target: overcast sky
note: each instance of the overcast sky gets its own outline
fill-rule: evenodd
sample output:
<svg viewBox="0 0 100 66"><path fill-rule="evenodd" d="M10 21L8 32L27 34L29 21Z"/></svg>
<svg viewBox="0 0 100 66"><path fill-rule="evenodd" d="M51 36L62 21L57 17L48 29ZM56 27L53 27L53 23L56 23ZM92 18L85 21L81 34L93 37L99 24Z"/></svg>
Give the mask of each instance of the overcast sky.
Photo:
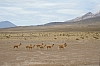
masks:
<svg viewBox="0 0 100 66"><path fill-rule="evenodd" d="M16 25L20 26L33 25L38 25L47 23L52 22L59 22L68 20L73 19L79 16L83 15L88 12L92 12L95 13L99 11L100 9L100 0L0 0L0 21L9 21L15 24Z"/></svg>

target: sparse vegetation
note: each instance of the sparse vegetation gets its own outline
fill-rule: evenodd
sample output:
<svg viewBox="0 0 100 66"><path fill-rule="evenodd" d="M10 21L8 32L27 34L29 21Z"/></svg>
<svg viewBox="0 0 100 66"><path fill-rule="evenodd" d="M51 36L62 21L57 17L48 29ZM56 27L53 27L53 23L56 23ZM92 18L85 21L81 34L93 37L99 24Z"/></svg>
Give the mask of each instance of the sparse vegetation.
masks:
<svg viewBox="0 0 100 66"><path fill-rule="evenodd" d="M11 40L9 39L13 40L12 39L16 40L20 39L19 40L23 39L26 40L39 40L37 39L46 40L54 40L52 39L56 40L60 40L63 39L64 41L71 40L75 40L73 39L78 40L80 40L85 39L83 40L90 38L99 39L100 35L100 32L23 32L19 31L21 32L0 32L0 37L2 40L7 38L7 39Z"/></svg>
<svg viewBox="0 0 100 66"><path fill-rule="evenodd" d="M0 64L5 66L9 65L7 66L80 66L96 64L98 63L98 60L100 47L99 43L100 39L100 32L34 32L30 31L24 32L18 31L12 32L8 31L10 32L0 32L0 48L1 52L0 57L4 62L1 62ZM51 49L52 44L56 44L53 47L52 51L47 51L47 45L49 50L50 49ZM16 43L22 42L23 43L20 47L18 46L19 45L21 45ZM11 49L15 47L15 48L19 48L17 50L13 49ZM16 44L18 45L12 46L12 45L12 44ZM58 48L61 49L65 49L63 50L58 50ZM28 49L33 49L31 50L26 50ZM59 47L58 44L61 44ZM5 61L7 63L4 63ZM9 38L6 37L8 36ZM18 64L20 65L17 65Z"/></svg>
<svg viewBox="0 0 100 66"><path fill-rule="evenodd" d="M84 39L84 37L79 37L82 39Z"/></svg>
<svg viewBox="0 0 100 66"><path fill-rule="evenodd" d="M98 37L94 37L92 38L99 39Z"/></svg>
<svg viewBox="0 0 100 66"><path fill-rule="evenodd" d="M77 37L76 40L79 40Z"/></svg>

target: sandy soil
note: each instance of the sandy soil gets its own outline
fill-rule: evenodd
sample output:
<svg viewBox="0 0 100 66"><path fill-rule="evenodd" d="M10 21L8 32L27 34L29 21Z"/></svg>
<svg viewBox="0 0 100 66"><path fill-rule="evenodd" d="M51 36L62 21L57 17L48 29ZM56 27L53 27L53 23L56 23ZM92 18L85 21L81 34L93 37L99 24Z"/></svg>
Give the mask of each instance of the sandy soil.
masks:
<svg viewBox="0 0 100 66"><path fill-rule="evenodd" d="M65 40L61 39L57 40L47 40L49 39L42 41L44 40L21 40L17 39L19 40L11 39L1 39L0 42L0 66L100 66L100 39L94 39L88 38L90 39L73 40L72 41L70 40ZM37 49L39 48L35 47L31 50L30 48L30 50L25 48L26 46L30 44L34 45L36 44L40 44L43 43L47 45L48 44L55 44L53 48L48 50L46 48L42 49ZM67 47L63 49L58 50L58 44L64 44L65 42L67 43ZM20 42L23 44L17 49L18 48L13 48L14 43L15 44L18 44Z"/></svg>

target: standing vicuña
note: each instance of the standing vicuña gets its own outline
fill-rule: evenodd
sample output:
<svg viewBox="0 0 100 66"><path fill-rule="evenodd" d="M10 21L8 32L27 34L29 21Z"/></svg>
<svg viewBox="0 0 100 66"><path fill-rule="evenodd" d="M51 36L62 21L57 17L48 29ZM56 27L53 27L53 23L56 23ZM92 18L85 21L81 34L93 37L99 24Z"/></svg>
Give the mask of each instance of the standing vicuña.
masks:
<svg viewBox="0 0 100 66"><path fill-rule="evenodd" d="M21 45L22 45L21 42L20 44L15 45L12 47L17 48Z"/></svg>
<svg viewBox="0 0 100 66"><path fill-rule="evenodd" d="M50 49L48 48L53 49L51 48L55 45L53 44L51 45L47 45L47 49Z"/></svg>
<svg viewBox="0 0 100 66"><path fill-rule="evenodd" d="M40 47L40 49L44 49L44 48L46 45L43 46L42 44Z"/></svg>
<svg viewBox="0 0 100 66"><path fill-rule="evenodd" d="M42 45L43 45L43 43L41 44L36 44L37 48L41 46Z"/></svg>
<svg viewBox="0 0 100 66"><path fill-rule="evenodd" d="M64 49L67 45L66 42L65 44L60 44L58 45L58 49L62 49L60 48Z"/></svg>
<svg viewBox="0 0 100 66"><path fill-rule="evenodd" d="M31 44L28 46L25 47L31 49L35 47L35 45L32 46Z"/></svg>

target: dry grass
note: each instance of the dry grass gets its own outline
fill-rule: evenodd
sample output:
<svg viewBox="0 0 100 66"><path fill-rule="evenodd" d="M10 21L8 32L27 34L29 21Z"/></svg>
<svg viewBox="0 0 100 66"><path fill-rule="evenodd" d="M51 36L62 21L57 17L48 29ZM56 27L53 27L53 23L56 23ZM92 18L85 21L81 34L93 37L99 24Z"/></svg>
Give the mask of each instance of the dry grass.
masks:
<svg viewBox="0 0 100 66"><path fill-rule="evenodd" d="M7 32L0 32L0 65L3 66L100 66L99 64L100 50L100 32L20 32L14 32L11 31ZM38 44L42 44L43 42L44 46L46 44L51 44L49 45L55 44L52 50L53 51L48 51L45 46L44 50L39 49L38 50L36 46L31 50L29 50L25 49L27 45L33 44L32 45L32 46ZM66 43L67 45L64 50L58 50L58 44L63 44ZM13 49L13 44L17 44L21 42L23 44L17 49Z"/></svg>

